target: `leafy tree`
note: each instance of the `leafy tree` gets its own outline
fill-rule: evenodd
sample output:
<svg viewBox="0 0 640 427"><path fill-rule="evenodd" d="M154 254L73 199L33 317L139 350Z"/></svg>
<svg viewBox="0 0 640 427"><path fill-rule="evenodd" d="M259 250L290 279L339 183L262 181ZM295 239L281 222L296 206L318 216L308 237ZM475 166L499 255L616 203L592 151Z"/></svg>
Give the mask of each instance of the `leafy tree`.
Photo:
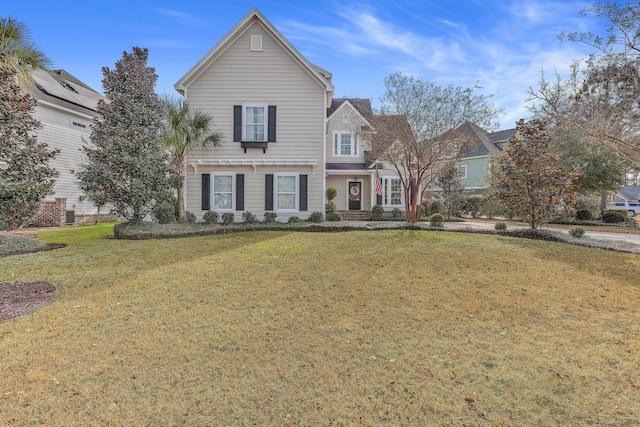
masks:
<svg viewBox="0 0 640 427"><path fill-rule="evenodd" d="M18 84L24 88L28 88L33 81L32 73L35 69L48 67L52 64L43 51L39 49L31 39L31 34L29 28L22 22L10 17L4 18L0 18L0 65L8 66L15 71L15 78Z"/></svg>
<svg viewBox="0 0 640 427"><path fill-rule="evenodd" d="M437 179L436 184L442 190L440 195L444 209L447 220L448 219L459 216L464 206L466 198L465 189L464 185L461 181L462 174L460 170L454 167L450 167Z"/></svg>
<svg viewBox="0 0 640 427"><path fill-rule="evenodd" d="M89 196L99 195L112 206L112 212L129 221L141 221L150 211L156 202L169 199L173 190L177 185L177 176L169 161L169 157L162 147L161 143L164 108L154 89L157 77L153 68L147 66L148 50L134 46L132 53L124 52L122 59L116 62L114 71L103 66L103 86L106 100L100 100L97 107L101 117L96 118L91 126L91 144L83 147L86 160L77 175L81 189Z"/></svg>
<svg viewBox="0 0 640 427"><path fill-rule="evenodd" d="M371 156L392 166L399 176L403 187L405 199L405 209L407 221L416 223L419 219L421 202L423 193L440 176L445 173L460 156L466 143L464 129L464 123L473 123L486 128L498 127L495 119L501 110L489 102L489 96L475 94L474 90L479 87L465 88L452 86L442 87L430 81L417 79L398 73L385 77L385 93L382 99L382 116L378 116L371 152Z"/></svg>
<svg viewBox="0 0 640 427"><path fill-rule="evenodd" d="M21 226L38 211L42 199L51 192L57 172L49 165L49 161L55 157L59 151L49 149L47 145L38 141L34 134L41 124L31 116L36 105L36 100L21 90L15 82L15 73L2 59L5 55L0 52L0 221L7 229L13 229Z"/></svg>
<svg viewBox="0 0 640 427"><path fill-rule="evenodd" d="M222 133L211 129L213 122L212 116L201 110L193 109L186 100L164 95L162 99L165 109L165 124L162 139L163 144L170 152L172 164L179 178L177 189L178 213L180 219L185 219L185 212L183 191L186 172L186 157L192 150L209 150L220 146L222 142Z"/></svg>
<svg viewBox="0 0 640 427"><path fill-rule="evenodd" d="M574 182L577 174L567 172L563 167L556 165L557 160L549 149L551 141L546 122L536 119L526 122L522 119L516 123L516 134L510 138L504 151L492 169L492 176L490 188L490 196L500 201L505 208L530 224L534 229L549 219L562 208L567 208L573 204L577 196L574 189Z"/></svg>

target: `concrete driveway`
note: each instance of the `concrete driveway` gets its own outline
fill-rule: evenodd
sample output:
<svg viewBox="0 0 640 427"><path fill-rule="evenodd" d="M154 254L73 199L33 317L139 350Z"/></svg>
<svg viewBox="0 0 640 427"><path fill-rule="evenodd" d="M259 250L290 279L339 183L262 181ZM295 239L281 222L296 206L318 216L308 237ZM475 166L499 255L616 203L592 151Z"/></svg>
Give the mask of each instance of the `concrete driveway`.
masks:
<svg viewBox="0 0 640 427"><path fill-rule="evenodd" d="M596 231L586 230L585 237L602 240L619 241L624 241L640 245L640 234L628 233L622 228L620 232L602 231ZM454 229L463 229L467 228L474 229L495 230L495 221L475 221L471 219L462 222L449 222L445 223L445 228ZM546 225L541 229L546 229L568 233L568 229L551 225ZM508 223L508 228L530 228L526 225L522 224L513 225Z"/></svg>

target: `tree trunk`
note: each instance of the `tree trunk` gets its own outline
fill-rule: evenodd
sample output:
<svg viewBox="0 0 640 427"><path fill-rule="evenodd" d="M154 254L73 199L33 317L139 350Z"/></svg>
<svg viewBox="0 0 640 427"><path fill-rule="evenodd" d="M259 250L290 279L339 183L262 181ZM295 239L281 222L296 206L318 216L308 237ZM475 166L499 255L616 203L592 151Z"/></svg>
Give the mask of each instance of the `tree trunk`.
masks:
<svg viewBox="0 0 640 427"><path fill-rule="evenodd" d="M601 196L600 207L600 211L601 213L605 211L607 208L607 191L603 191Z"/></svg>
<svg viewBox="0 0 640 427"><path fill-rule="evenodd" d="M183 187L178 187L177 189L178 209L178 213L179 219L184 220L186 217L185 207L184 204L183 191L184 191Z"/></svg>
<svg viewBox="0 0 640 427"><path fill-rule="evenodd" d="M94 225L97 225L99 220L100 211L101 207L99 204L97 207L97 213Z"/></svg>

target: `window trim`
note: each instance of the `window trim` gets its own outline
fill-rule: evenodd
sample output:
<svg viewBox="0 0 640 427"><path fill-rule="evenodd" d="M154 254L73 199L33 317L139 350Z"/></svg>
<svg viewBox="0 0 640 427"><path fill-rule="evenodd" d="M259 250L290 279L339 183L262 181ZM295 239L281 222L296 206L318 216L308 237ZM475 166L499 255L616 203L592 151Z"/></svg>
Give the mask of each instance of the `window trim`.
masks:
<svg viewBox="0 0 640 427"><path fill-rule="evenodd" d="M236 202L236 172L225 172L221 171L219 172L211 173L210 192L210 210L218 212L235 212ZM218 176L231 177L232 186L231 193L232 196L231 201L231 208L227 209L219 209L215 207L215 177Z"/></svg>
<svg viewBox="0 0 640 427"><path fill-rule="evenodd" d="M396 176L381 176L383 187L383 195L382 206L395 208L396 207L404 207L404 191L400 177ZM392 191L391 192L392 181L397 179L400 183L400 204L390 204Z"/></svg>
<svg viewBox="0 0 640 427"><path fill-rule="evenodd" d="M467 173L468 169L466 164L463 164L459 165L455 165L456 169L462 170L462 174L460 175L460 179L466 179L467 177Z"/></svg>
<svg viewBox="0 0 640 427"><path fill-rule="evenodd" d="M300 194L300 182L299 173L294 173L282 172L280 173L274 173L273 192L273 211L283 213L295 213L299 212ZM295 199L295 209L283 209L279 208L278 203L278 182L281 177L294 177L295 189L294 193Z"/></svg>
<svg viewBox="0 0 640 427"><path fill-rule="evenodd" d="M242 135L241 142L268 142L268 105L264 103L242 103ZM247 118L246 109L249 108L263 108L263 139L247 139Z"/></svg>
<svg viewBox="0 0 640 427"><path fill-rule="evenodd" d="M359 146L358 142L357 133L348 131L333 131L333 153L334 157L359 157ZM350 154L341 154L341 141L338 137L344 134L348 134L351 138L350 150Z"/></svg>

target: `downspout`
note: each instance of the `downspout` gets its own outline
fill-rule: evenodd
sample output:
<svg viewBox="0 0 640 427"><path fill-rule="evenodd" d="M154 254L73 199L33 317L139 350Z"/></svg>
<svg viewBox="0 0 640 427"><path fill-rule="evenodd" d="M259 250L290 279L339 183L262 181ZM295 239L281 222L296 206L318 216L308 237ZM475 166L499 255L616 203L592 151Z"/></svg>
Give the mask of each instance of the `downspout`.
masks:
<svg viewBox="0 0 640 427"><path fill-rule="evenodd" d="M326 203L325 199L326 195L326 158L327 152L326 148L327 138L327 126L328 122L327 113L327 104L328 92L325 85L325 89L323 91L323 112L322 110L323 118L323 140L322 163L322 211L323 219L326 215Z"/></svg>

